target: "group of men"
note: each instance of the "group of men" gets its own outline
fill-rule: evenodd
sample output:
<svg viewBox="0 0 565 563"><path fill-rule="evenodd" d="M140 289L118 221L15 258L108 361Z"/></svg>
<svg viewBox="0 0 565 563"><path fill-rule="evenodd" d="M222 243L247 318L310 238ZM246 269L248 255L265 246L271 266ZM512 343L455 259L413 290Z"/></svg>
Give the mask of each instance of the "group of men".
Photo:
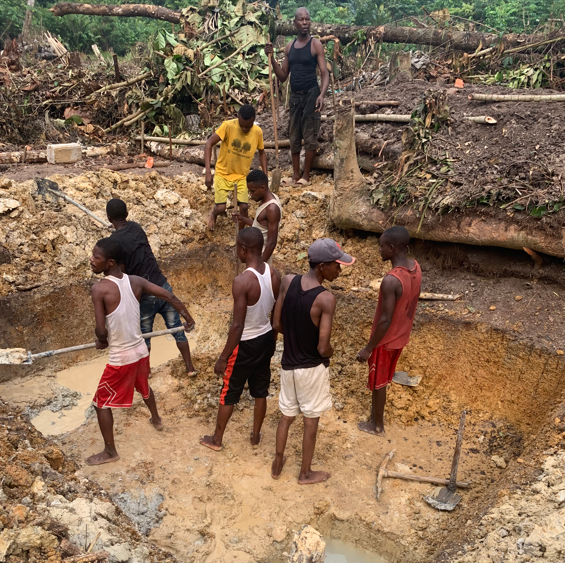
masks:
<svg viewBox="0 0 565 563"><path fill-rule="evenodd" d="M215 432L200 439L201 445L220 452L226 427L246 384L255 402L251 446L259 447L271 381L271 364L279 332L283 337L279 399L280 419L276 434L275 456L271 468L272 479L280 478L286 459L284 454L290 426L298 415L303 414L304 426L302 463L297 483L314 484L327 480L331 475L311 468L320 416L332 408L330 385L331 332L336 305L335 296L322 285L338 278L342 266L351 266L356 261L329 237L316 240L308 249L309 270L306 274L281 276L272 264L282 212L280 201L269 189L262 131L254 122L256 112L252 106L242 106L236 120L225 121L209 139L205 149L206 185L215 189L215 204L209 219L209 229L214 230L218 216L226 212L227 195L232 190L239 209L232 216L241 226L236 242L237 257L247 268L233 280L233 321L223 350L213 369L223 379ZM112 409L131 407L135 390L139 391L151 414L150 423L159 431L163 426L149 382L150 340L142 337L151 331L156 314L162 315L168 328L184 327L187 332L196 325L183 303L176 297L159 267L142 226L128 219L127 206L121 199L111 199L106 206L107 216L116 231L96 244L90 259L92 271L105 277L92 287L98 349L109 348L109 360L93 399L105 446L103 451L86 459L91 466L119 460L114 440ZM369 364L368 388L373 392L370 421L358 423L359 430L383 436L386 393L403 347L407 344L414 320L421 283L421 271L417 262L406 257L410 236L405 228L396 226L389 229L379 238L382 259L391 260L393 268L382 281L371 337L355 359ZM291 74L290 132L295 184L308 184L310 168L316 149L323 94L329 85L322 44L309 36L310 18L306 8L298 9L294 18L299 37L286 46L283 67L274 62L274 71L282 82ZM196 376L186 335L181 331L174 335L189 375ZM214 179L211 173L212 146L222 141ZM259 204L254 220L248 219L248 194ZM258 150L262 170L249 170L255 151ZM302 139L306 150L304 174L300 175L300 152ZM322 77L321 91L316 80L316 65ZM266 53L272 53L272 45L267 45Z"/></svg>

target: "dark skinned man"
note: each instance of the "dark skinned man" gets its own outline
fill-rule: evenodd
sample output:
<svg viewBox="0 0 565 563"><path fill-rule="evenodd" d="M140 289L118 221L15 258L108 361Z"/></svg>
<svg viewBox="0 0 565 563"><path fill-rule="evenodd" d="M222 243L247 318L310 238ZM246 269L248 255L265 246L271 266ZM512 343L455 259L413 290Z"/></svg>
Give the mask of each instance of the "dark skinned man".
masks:
<svg viewBox="0 0 565 563"><path fill-rule="evenodd" d="M106 213L115 230L110 237L120 243L124 253L123 258L122 271L127 274L142 277L172 293L172 288L161 271L153 253L146 234L142 227L136 222L127 220L128 214L126 203L119 199L110 199L106 206ZM181 327L180 316L171 304L152 295L143 294L140 304L141 312L141 327L142 333L152 332L155 318L159 313L162 317L167 328ZM197 373L193 365L189 343L183 331L173 334L178 349L182 356L189 376L195 376ZM147 348L151 352L151 339L146 339Z"/></svg>
<svg viewBox="0 0 565 563"><path fill-rule="evenodd" d="M261 429L266 412L266 399L268 395L271 376L270 362L275 350L277 334L273 329L270 318L280 289L280 274L262 260L263 235L259 229L252 227L241 230L237 238L236 249L239 260L247 265L246 270L234 279L232 290L234 302L233 319L226 344L215 366L215 373L223 378L216 428L213 435L204 436L199 443L215 451L221 451L223 436L228 422L247 382L250 394L255 400L253 430L250 437L251 445L255 447L259 445L261 438Z"/></svg>
<svg viewBox="0 0 565 563"><path fill-rule="evenodd" d="M215 204L210 214L208 222L208 229L214 231L217 217L225 213L228 193L235 190L240 212L243 217L248 217L248 192L246 182L246 178L256 151L258 151L261 168L267 174L267 158L264 150L263 135L261 128L254 124L255 116L255 109L250 105L245 104L240 108L237 119L225 121L219 127L209 138L205 146L204 156L206 173L205 184L210 189L214 184L215 198ZM211 162L212 148L220 141L222 142L215 168L215 174L213 179L211 171ZM240 227L244 227L243 222Z"/></svg>
<svg viewBox="0 0 565 563"><path fill-rule="evenodd" d="M320 41L311 37L310 32L311 23L309 11L302 6L295 11L294 23L298 37L286 45L284 62L282 68L273 57L273 70L281 83L285 82L290 75L291 96L290 100L289 133L293 166L293 182L297 187L309 185L312 162L319 145L318 141L321 119L321 112L324 106L324 97L328 89L330 79L324 53L324 49ZM302 139L304 141L305 157L304 172L300 175L300 156ZM315 67L319 68L322 80L321 89L318 84ZM274 53L272 44L267 44L265 50L267 55Z"/></svg>
<svg viewBox="0 0 565 563"><path fill-rule="evenodd" d="M393 267L383 279L380 287L377 307L369 343L357 354L357 361L369 363L369 374L368 387L372 392L372 404L370 422L359 422L358 429L379 436L384 436L384 409L386 401L386 391L393 378L397 362L403 349L408 343L417 307L421 286L421 268L415 260L409 260L406 256L410 239L408 231L403 226L395 226L386 230L380 237L380 250L382 259L391 261Z"/></svg>
<svg viewBox="0 0 565 563"><path fill-rule="evenodd" d="M280 294L275 307L274 328L284 336L284 348L281 364L279 407L282 412L276 435L276 453L270 473L274 479L279 479L286 460L284 455L289 429L298 414L303 413L304 428L302 460L298 483L302 485L319 483L327 480L331 475L324 471L312 471L311 464L313 458L320 414L331 409L329 362L334 351L330 343L332 324L336 303L335 296L322 286L323 281L334 281L340 275L341 265L352 265L355 259L342 251L338 244L331 239L325 238L313 242L308 251L310 270L304 276L287 275L283 278Z"/></svg>
<svg viewBox="0 0 565 563"><path fill-rule="evenodd" d="M249 194L253 200L260 203L253 220L240 214L233 214L234 220L244 224L244 225L256 227L262 232L264 239L262 251L262 260L272 266L272 255L276 247L277 243L280 222L282 217L282 207L279 198L269 190L267 174L260 170L252 170L247 177L247 185Z"/></svg>
<svg viewBox="0 0 565 563"><path fill-rule="evenodd" d="M97 274L103 273L106 277L92 286L91 295L94 307L96 324L96 349L109 349L109 359L96 391L93 401L105 446L102 452L89 457L86 461L89 465L97 465L119 461L119 456L114 443L112 408L128 408L132 406L134 389L140 393L151 414L150 423L159 431L163 429L162 421L158 413L154 394L148 384L149 366L149 353L140 328L140 300L143 293L153 295L170 303L185 320L184 327L187 331L194 327L194 321L181 301L169 291L138 276L129 276L122 272L120 265L123 258L123 249L117 241L111 238L106 238L98 241L93 251L90 261L92 271Z"/></svg>

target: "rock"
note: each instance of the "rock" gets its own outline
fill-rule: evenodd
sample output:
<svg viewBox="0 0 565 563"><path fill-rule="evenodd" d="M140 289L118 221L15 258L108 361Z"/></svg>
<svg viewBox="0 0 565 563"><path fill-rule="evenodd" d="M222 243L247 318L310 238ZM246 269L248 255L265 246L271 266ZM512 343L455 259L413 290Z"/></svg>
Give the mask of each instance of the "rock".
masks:
<svg viewBox="0 0 565 563"><path fill-rule="evenodd" d="M120 563L129 561L131 557L131 552L129 548L126 544L119 544L109 547L105 547L104 549L110 556L110 560Z"/></svg>
<svg viewBox="0 0 565 563"><path fill-rule="evenodd" d="M181 198L177 193L171 190L166 189L162 189L155 192L154 198L160 205L164 207L166 206L173 205L179 202Z"/></svg>
<svg viewBox="0 0 565 563"><path fill-rule="evenodd" d="M0 198L0 215L4 214L18 208L21 205L19 201L11 198Z"/></svg>
<svg viewBox="0 0 565 563"><path fill-rule="evenodd" d="M496 310L496 306L492 305L494 306L490 306L489 309L490 311L494 311Z"/></svg>
<svg viewBox="0 0 565 563"><path fill-rule="evenodd" d="M164 496L157 490L154 490L152 494L146 495L143 491L136 493L124 492L113 496L112 499L122 510L136 525L140 532L147 536L152 529L159 526L165 514L159 510L159 507L164 500Z"/></svg>
<svg viewBox="0 0 565 563"><path fill-rule="evenodd" d="M564 502L565 502L565 490L561 490L555 497L555 501L560 504Z"/></svg>
<svg viewBox="0 0 565 563"><path fill-rule="evenodd" d="M16 465L12 464L8 464L5 469L6 484L11 487L30 487L32 483L32 476L24 469Z"/></svg>
<svg viewBox="0 0 565 563"><path fill-rule="evenodd" d="M507 465L505 461L501 456L494 455L490 458L498 468L505 469Z"/></svg>
<svg viewBox="0 0 565 563"><path fill-rule="evenodd" d="M310 202L324 201L326 197L325 194L318 193L313 191L305 191L301 194L300 198L302 201L307 203Z"/></svg>
<svg viewBox="0 0 565 563"><path fill-rule="evenodd" d="M274 541L279 542L283 542L285 539L287 534L287 530L285 526L277 526L272 530L271 535Z"/></svg>
<svg viewBox="0 0 565 563"><path fill-rule="evenodd" d="M44 530L38 526L29 526L19 531L19 532L16 542L17 549L23 551L28 551L32 548L43 549L41 550L56 549L59 545L57 537Z"/></svg>
<svg viewBox="0 0 565 563"><path fill-rule="evenodd" d="M559 349L556 351L557 355L561 355L560 356L564 355L565 352L563 350Z"/></svg>
<svg viewBox="0 0 565 563"><path fill-rule="evenodd" d="M50 446L42 452L44 456L48 461L52 469L57 470L61 469L63 465L64 461L64 455L62 451L58 448L54 446ZM64 406L61 408L72 408L76 403L71 402L69 406ZM73 393L73 399L75 398Z"/></svg>
<svg viewBox="0 0 565 563"><path fill-rule="evenodd" d="M320 515L326 513L330 508L330 502L326 500L324 501L320 501L314 504L314 510L315 514Z"/></svg>
<svg viewBox="0 0 565 563"><path fill-rule="evenodd" d="M523 298L523 296L517 295L516 297L515 295L515 300L517 301L521 301Z"/></svg>
<svg viewBox="0 0 565 563"><path fill-rule="evenodd" d="M300 531L296 533L293 539L289 559L289 563L323 563L325 559L325 542L322 538L319 532L309 525L305 525Z"/></svg>
<svg viewBox="0 0 565 563"><path fill-rule="evenodd" d="M29 508L21 504L18 504L12 508L11 513L12 518L13 518L19 522L25 522L26 519L29 513Z"/></svg>
<svg viewBox="0 0 565 563"><path fill-rule="evenodd" d="M38 498L44 498L48 490L46 485L42 478L38 476L34 481L29 491Z"/></svg>
<svg viewBox="0 0 565 563"><path fill-rule="evenodd" d="M1 244L0 245L0 265L5 264L10 264L11 262L11 255L7 248Z"/></svg>

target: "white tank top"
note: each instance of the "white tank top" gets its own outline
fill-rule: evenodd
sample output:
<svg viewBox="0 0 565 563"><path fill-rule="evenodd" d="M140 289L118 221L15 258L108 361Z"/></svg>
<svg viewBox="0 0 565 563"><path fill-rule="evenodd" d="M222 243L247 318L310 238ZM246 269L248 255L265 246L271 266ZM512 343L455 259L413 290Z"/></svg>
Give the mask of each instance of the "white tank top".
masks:
<svg viewBox="0 0 565 563"><path fill-rule="evenodd" d="M279 225L282 218L282 205L277 195L273 194L275 199L270 200L258 207L255 216L252 226L258 228L262 232L264 240L262 251L263 253L266 246L268 235L268 228L263 226L257 219L261 212L265 209L272 204L279 206L280 214ZM268 265L272 265L273 260L273 256L272 254L268 261Z"/></svg>
<svg viewBox="0 0 565 563"><path fill-rule="evenodd" d="M259 299L255 305L247 307L244 329L241 337L241 341L251 340L267 333L272 330L272 327L269 318L275 303L275 299L272 289L270 266L265 262L265 271L263 275L259 274L255 269L251 268L245 269L255 274L259 282L261 291Z"/></svg>
<svg viewBox="0 0 565 563"><path fill-rule="evenodd" d="M115 282L120 292L120 303L114 311L106 316L106 327L108 331L109 353L108 365L119 366L132 364L149 355L148 349L142 336L140 325L140 305L132 290L128 275L124 274L121 279L107 275L105 279Z"/></svg>

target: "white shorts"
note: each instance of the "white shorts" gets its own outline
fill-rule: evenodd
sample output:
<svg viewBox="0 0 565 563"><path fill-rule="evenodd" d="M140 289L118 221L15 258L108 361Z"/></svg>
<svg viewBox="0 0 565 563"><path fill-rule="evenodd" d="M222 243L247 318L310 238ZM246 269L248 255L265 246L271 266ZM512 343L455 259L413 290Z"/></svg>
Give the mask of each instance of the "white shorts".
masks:
<svg viewBox="0 0 565 563"><path fill-rule="evenodd" d="M330 369L321 364L315 367L291 370L280 369L280 380L281 388L279 398L279 408L284 416L293 417L301 413L308 418L317 418L323 413L332 409L332 400L330 392Z"/></svg>

